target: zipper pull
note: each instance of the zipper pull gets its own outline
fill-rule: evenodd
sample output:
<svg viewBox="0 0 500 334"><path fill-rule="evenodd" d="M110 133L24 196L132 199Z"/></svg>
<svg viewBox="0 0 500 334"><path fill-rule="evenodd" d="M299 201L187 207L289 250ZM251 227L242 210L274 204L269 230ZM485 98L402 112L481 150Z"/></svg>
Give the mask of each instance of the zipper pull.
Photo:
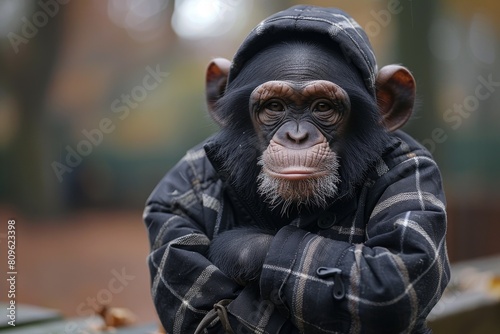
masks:
<svg viewBox="0 0 500 334"><path fill-rule="evenodd" d="M334 299L339 300L343 299L345 295L345 290L342 279L341 278L342 270L337 268L323 267L319 267L316 272L319 278L326 278L333 277L334 282L332 295Z"/></svg>

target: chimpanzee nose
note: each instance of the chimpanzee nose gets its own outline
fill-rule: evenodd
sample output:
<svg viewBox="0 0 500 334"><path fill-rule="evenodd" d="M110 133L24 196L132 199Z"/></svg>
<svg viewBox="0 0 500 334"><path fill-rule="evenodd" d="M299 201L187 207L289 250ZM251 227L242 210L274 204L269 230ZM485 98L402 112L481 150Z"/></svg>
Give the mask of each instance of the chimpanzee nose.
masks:
<svg viewBox="0 0 500 334"><path fill-rule="evenodd" d="M283 146L296 149L302 149L307 148L313 146L322 142L322 136L320 132L317 127L312 124L308 122L300 121L289 121L282 125L277 131L273 137L273 140L277 143Z"/></svg>
<svg viewBox="0 0 500 334"><path fill-rule="evenodd" d="M304 129L298 124L297 125L296 129L293 129L286 132L287 139L298 144L307 140L309 136L308 132Z"/></svg>

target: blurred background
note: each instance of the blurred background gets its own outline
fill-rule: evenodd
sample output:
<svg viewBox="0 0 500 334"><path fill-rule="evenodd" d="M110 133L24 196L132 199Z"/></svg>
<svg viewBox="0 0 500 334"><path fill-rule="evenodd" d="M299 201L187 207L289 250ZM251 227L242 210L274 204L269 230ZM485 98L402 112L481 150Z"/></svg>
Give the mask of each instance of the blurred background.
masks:
<svg viewBox="0 0 500 334"><path fill-rule="evenodd" d="M419 0L301 1L221 0L0 0L0 237L2 254L6 254L5 238L8 219L16 219L18 282L17 301L58 309L67 317L82 316L82 310L92 310L92 300L130 308L141 322L156 321L149 293L149 274L146 264L148 241L141 217L144 203L158 181L185 151L218 129L207 116L204 98L204 68L213 57L231 58L239 45L252 28L270 14L299 3L340 7L352 15L370 36L380 66L399 62L412 70L418 86L418 106L412 121L404 128L432 152L441 168L447 193L449 218L448 251L453 263L500 254L500 24L500 2L492 0ZM104 293L116 272L125 272L130 279L119 292Z"/></svg>

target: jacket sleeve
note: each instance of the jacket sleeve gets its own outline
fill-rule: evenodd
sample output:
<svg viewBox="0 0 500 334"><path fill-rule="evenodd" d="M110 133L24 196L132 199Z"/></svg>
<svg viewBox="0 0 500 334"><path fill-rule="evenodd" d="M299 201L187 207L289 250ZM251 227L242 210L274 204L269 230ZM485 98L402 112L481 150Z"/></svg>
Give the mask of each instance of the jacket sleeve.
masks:
<svg viewBox="0 0 500 334"><path fill-rule="evenodd" d="M234 330L249 327L262 328L261 333L278 333L280 327L286 324L286 319L274 310L274 306L262 300L257 290L248 287L244 289L229 278L205 257L212 238L219 226L222 207L222 186L205 157L203 149L196 151L190 151L163 179L154 190L147 202L144 214L144 220L148 231L151 248L148 263L151 275L151 292L158 315L167 332L172 334L185 333L194 333L198 325L208 312L213 309L215 304L223 300L232 300L228 306L230 323ZM220 320L211 324L209 333L222 333ZM267 317L266 321L262 321L261 316Z"/></svg>
<svg viewBox="0 0 500 334"><path fill-rule="evenodd" d="M263 269L260 284L263 297L272 299L277 305L288 309L295 325L302 333L330 333L334 332L348 333L425 333L425 318L440 297L449 280L449 268L445 244L446 221L445 202L439 171L434 161L429 156L411 156L394 167L377 180L372 186L373 204L366 226L364 243L356 244L328 239L291 225L281 229L274 238Z"/></svg>

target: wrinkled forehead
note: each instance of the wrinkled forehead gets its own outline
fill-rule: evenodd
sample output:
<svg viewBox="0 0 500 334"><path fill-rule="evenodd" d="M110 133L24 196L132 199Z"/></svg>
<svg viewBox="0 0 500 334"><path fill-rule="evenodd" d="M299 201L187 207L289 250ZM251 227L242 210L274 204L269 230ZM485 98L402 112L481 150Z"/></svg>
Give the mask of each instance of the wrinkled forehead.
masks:
<svg viewBox="0 0 500 334"><path fill-rule="evenodd" d="M260 101L265 101L270 99L277 98L292 101L298 104L303 103L312 99L323 98L331 100L343 100L348 101L347 93L339 86L332 82L324 80L315 80L302 83L298 83L293 81L268 81L256 87L251 94L250 99L252 103L257 103Z"/></svg>

